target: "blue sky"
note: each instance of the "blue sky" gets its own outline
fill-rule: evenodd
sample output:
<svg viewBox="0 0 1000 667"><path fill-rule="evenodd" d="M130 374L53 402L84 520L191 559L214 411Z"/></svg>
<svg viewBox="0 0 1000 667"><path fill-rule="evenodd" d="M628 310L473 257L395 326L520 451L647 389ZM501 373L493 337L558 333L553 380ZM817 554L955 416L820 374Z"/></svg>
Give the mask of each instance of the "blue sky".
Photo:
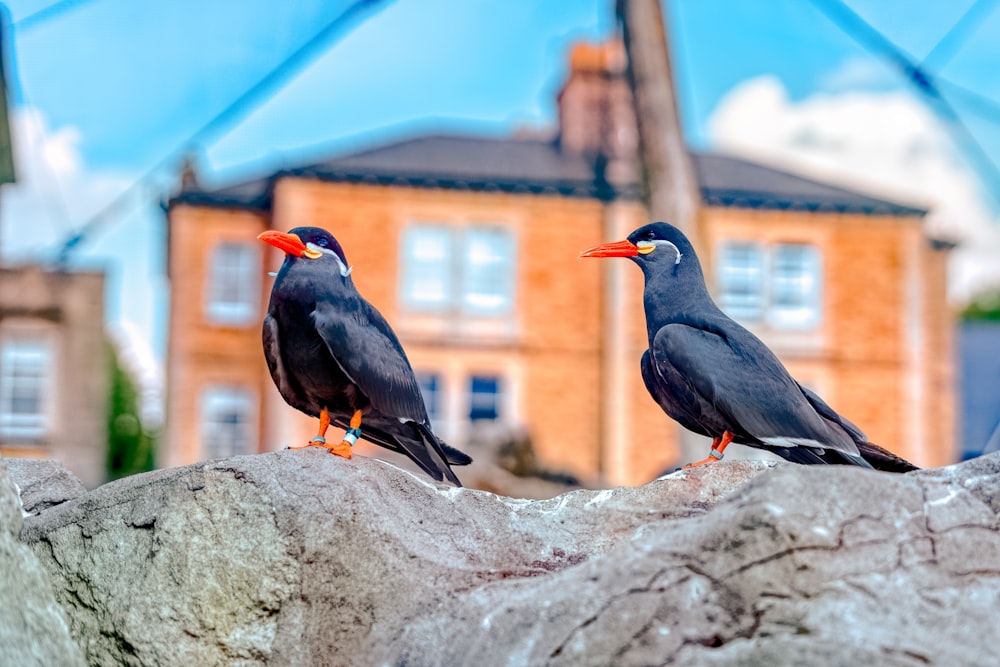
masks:
<svg viewBox="0 0 1000 667"><path fill-rule="evenodd" d="M0 249L7 260L51 260L65 238L118 193L168 156L193 151L207 181L220 183L432 128L502 135L522 125L552 126L568 48L574 41L603 39L614 31L613 0L382 0L359 12L313 60L243 118L198 146L185 146L185 140L352 3L342 0L177 0L166 4L128 0L83 0L65 5L49 0L10 0L7 4L14 26L8 51L14 75L15 139L22 182L4 189ZM906 187L945 182L955 206L942 208L941 228L973 216L982 234L996 227L996 203L912 90L895 69L865 49L816 8L832 0L672 0L667 3L670 39L686 131L691 145L749 151L771 161L789 161L814 174L908 196ZM169 169L133 197L80 245L73 263L109 270L108 321L150 349L144 357L162 362L165 331L164 220L158 204L176 174ZM847 4L919 62L974 2L849 0ZM1000 100L1000 11L992 0L979 0L975 24L951 50L940 48L927 64L932 71L994 100ZM965 98L953 99L988 154L1000 162L1000 123L976 116ZM61 8L46 20L29 18L49 5ZM819 152L804 145L803 136L813 137Z"/></svg>

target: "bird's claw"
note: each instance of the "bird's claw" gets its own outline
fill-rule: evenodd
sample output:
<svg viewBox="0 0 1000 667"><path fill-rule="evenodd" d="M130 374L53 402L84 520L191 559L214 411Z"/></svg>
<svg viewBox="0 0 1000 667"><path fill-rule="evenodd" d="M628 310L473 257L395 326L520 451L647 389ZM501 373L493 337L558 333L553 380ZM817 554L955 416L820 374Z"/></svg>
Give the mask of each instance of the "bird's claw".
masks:
<svg viewBox="0 0 1000 667"><path fill-rule="evenodd" d="M724 453L717 449L713 448L710 452L708 457L704 459L683 466L680 470L685 470L701 466L706 464L715 462L723 459Z"/></svg>
<svg viewBox="0 0 1000 667"><path fill-rule="evenodd" d="M327 448L331 454L347 459L352 459L352 451L351 446L346 440Z"/></svg>

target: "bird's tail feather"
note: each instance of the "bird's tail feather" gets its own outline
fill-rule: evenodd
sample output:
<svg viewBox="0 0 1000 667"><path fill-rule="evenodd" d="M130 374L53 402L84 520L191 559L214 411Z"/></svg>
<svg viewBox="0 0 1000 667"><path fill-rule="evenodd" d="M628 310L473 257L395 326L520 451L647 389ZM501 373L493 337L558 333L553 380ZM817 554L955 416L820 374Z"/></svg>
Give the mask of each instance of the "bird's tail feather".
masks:
<svg viewBox="0 0 1000 667"><path fill-rule="evenodd" d="M919 467L883 448L871 442L864 441L857 444L859 451L864 459L870 463L872 467L881 471L903 473L915 470L919 470Z"/></svg>
<svg viewBox="0 0 1000 667"><path fill-rule="evenodd" d="M469 455L448 445L439 439L438 441L445 456L446 461L451 465L458 465L462 466L471 464L473 460Z"/></svg>
<svg viewBox="0 0 1000 667"><path fill-rule="evenodd" d="M398 442L415 463L435 479L441 481L446 480L457 486L463 486L450 467L442 447L443 443L424 425L409 421L409 424L418 435L418 439L399 438Z"/></svg>

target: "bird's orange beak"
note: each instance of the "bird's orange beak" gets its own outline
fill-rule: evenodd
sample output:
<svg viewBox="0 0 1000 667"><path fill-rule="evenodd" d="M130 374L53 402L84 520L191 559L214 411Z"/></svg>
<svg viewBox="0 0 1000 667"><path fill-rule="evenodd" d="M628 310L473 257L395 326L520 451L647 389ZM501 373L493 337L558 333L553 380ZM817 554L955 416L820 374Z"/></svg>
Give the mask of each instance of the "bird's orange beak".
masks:
<svg viewBox="0 0 1000 667"><path fill-rule="evenodd" d="M302 257L307 252L307 247L297 235L270 230L258 235L257 239L275 247L288 254L298 257Z"/></svg>
<svg viewBox="0 0 1000 667"><path fill-rule="evenodd" d="M640 254L637 246L627 240L622 241L606 243L587 249L580 254L580 257L586 258L591 257L632 257Z"/></svg>

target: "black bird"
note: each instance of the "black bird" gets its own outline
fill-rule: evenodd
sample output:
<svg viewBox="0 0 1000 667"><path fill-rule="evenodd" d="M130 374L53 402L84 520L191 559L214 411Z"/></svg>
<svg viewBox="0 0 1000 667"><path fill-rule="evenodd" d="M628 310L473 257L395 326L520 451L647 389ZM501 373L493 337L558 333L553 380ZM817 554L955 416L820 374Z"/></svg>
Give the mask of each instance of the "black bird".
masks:
<svg viewBox="0 0 1000 667"><path fill-rule="evenodd" d="M318 435L305 445L293 447L322 446L346 459L351 457L351 446L361 434L360 426L363 418L365 439L407 456L432 477L462 486L449 465L469 465L471 458L441 441L432 431L416 378L400 342L385 318L356 290L342 245L328 232L320 228L300 227L285 233L267 230L257 238L285 252L285 259L275 279L263 328L263 349L271 377L287 404L320 420ZM324 436L330 423L347 430L343 442L327 446Z"/></svg>
<svg viewBox="0 0 1000 667"><path fill-rule="evenodd" d="M912 471L917 467L867 440L859 428L835 412L819 396L797 383L769 348L752 333L723 313L709 295L700 263L690 242L679 229L661 221L635 229L626 240L599 245L582 252L581 257L627 257L640 266L645 278L644 303L649 348L641 358L641 373L648 391L666 413L686 429L713 438L710 456L687 467L721 459L730 441L766 450L793 462L807 464L847 464L896 472Z"/></svg>

